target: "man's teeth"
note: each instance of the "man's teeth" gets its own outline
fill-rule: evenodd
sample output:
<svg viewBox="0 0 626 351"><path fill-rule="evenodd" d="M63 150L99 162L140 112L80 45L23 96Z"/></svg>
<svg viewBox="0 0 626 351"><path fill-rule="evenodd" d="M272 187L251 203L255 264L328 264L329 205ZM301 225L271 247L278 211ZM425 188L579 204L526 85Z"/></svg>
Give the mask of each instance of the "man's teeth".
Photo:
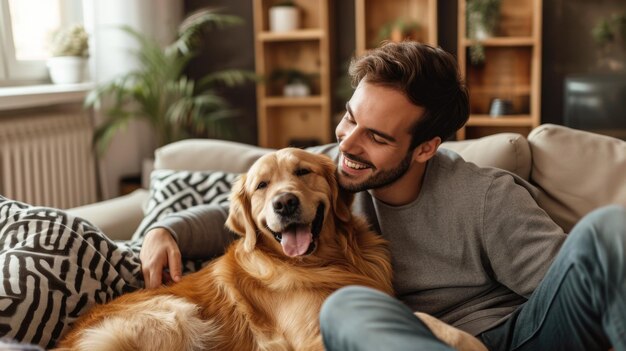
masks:
<svg viewBox="0 0 626 351"><path fill-rule="evenodd" d="M347 159L345 159L345 164L349 167L353 169L358 169L356 170L367 168L367 166L359 164L352 162Z"/></svg>

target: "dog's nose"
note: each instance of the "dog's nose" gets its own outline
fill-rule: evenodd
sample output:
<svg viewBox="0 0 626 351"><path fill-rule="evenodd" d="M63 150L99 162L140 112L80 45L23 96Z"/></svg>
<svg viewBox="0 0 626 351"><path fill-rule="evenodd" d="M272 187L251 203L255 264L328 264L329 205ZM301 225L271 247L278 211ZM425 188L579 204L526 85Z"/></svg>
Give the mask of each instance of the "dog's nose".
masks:
<svg viewBox="0 0 626 351"><path fill-rule="evenodd" d="M299 206L299 199L294 195L290 193L281 193L274 197L272 201L273 208L276 213L282 216L287 216L291 215L295 213Z"/></svg>

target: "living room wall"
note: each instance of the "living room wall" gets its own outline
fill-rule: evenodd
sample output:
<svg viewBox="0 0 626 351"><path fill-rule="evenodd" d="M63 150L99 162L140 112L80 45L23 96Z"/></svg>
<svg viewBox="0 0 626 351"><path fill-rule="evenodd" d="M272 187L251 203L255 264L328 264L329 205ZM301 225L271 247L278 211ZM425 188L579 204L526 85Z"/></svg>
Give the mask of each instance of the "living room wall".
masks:
<svg viewBox="0 0 626 351"><path fill-rule="evenodd" d="M563 83L567 74L597 72L597 51L591 35L591 30L599 19L613 13L626 11L626 5L623 0L543 0L543 11L542 100L542 123L550 123L563 124ZM234 67L254 70L254 49L252 0L185 0L185 12L189 13L196 9L206 6L223 7L225 12L242 17L246 21L243 26L210 33L206 37L206 46L202 53L193 61L189 69L189 74L196 78L215 69ZM336 77L340 75L341 64L350 58L354 50L354 2L350 0L332 1L334 7L335 45L335 65ZM255 88L253 83L239 88L226 90L225 95L233 105L242 110L239 124L244 131L236 140L256 144L256 111ZM443 0L438 2L438 21L439 43L442 48L456 55L457 17L457 0ZM341 108L343 102L337 102L337 109Z"/></svg>

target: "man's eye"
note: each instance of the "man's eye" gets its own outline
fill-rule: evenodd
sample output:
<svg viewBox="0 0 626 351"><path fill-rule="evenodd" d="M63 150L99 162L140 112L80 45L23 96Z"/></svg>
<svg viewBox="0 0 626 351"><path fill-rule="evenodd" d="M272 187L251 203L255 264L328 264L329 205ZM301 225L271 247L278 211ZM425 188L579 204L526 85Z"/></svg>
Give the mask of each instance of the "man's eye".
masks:
<svg viewBox="0 0 626 351"><path fill-rule="evenodd" d="M310 169L303 168L299 168L301 169L298 169L293 173L297 176L303 176L308 174L312 172L311 171Z"/></svg>
<svg viewBox="0 0 626 351"><path fill-rule="evenodd" d="M371 139L375 142L379 144L387 144L387 141L381 137L377 135L372 133L371 135Z"/></svg>
<svg viewBox="0 0 626 351"><path fill-rule="evenodd" d="M263 181L261 182L257 185L256 190L262 189L267 187L268 183Z"/></svg>

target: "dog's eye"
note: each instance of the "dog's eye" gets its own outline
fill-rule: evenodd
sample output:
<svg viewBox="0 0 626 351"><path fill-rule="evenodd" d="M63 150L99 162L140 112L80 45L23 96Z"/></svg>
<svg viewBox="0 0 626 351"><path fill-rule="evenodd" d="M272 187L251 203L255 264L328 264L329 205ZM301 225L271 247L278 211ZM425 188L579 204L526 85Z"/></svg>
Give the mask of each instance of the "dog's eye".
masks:
<svg viewBox="0 0 626 351"><path fill-rule="evenodd" d="M303 168L299 168L301 169L298 169L293 173L297 176L303 176L308 174L312 172L311 171L310 169Z"/></svg>
<svg viewBox="0 0 626 351"><path fill-rule="evenodd" d="M267 187L268 184L265 182L263 181L261 182L257 185L256 190L262 189Z"/></svg>

